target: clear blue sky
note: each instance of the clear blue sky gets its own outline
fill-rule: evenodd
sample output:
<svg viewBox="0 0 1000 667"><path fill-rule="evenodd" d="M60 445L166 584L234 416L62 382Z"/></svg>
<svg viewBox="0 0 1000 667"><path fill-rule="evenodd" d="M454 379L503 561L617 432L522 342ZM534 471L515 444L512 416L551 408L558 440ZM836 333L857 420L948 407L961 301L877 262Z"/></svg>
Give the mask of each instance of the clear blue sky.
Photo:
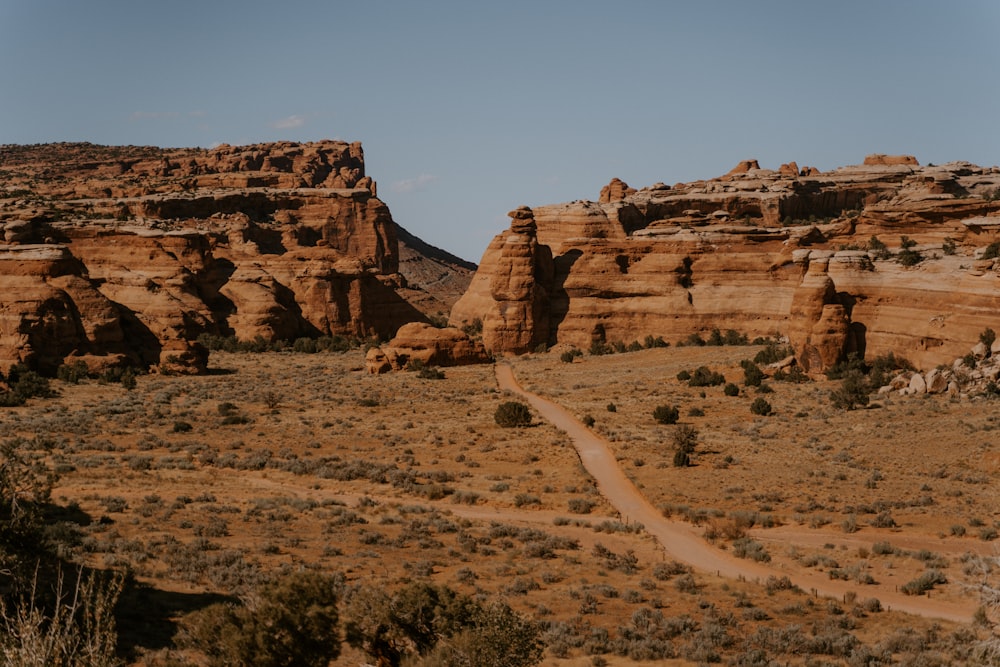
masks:
<svg viewBox="0 0 1000 667"><path fill-rule="evenodd" d="M860 162L867 153L911 153L924 163L966 160L985 165L1000 164L1000 0L846 0L627 1L439 1L71 0L0 0L0 144L64 141L179 146L334 138L364 142L368 170L399 223L427 241L476 262L513 207L597 198L600 188L616 175L635 187L718 176L743 159L756 158L767 168L792 160L824 169Z"/></svg>

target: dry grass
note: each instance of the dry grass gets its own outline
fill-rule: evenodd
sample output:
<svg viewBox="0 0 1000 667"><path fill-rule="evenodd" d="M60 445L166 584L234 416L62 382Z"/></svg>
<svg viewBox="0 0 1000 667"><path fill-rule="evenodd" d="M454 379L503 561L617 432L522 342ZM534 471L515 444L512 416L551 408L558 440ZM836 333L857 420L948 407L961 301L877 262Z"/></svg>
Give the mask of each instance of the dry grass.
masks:
<svg viewBox="0 0 1000 667"><path fill-rule="evenodd" d="M565 436L545 423L522 429L500 429L492 414L505 397L497 390L491 366L447 369L444 380L420 380L415 373L367 376L360 355L212 354L218 373L203 377L140 377L136 391L101 384L60 385L62 397L3 412L0 438L45 436L53 445L49 457L62 476L52 496L59 504L76 504L92 521L81 530L77 556L93 566L127 568L152 589L180 598L163 612L169 619L197 606L201 594L239 594L276 570L304 568L345 573L349 582L392 586L427 577L468 593L503 594L512 605L550 623L546 664L591 665L591 654L605 653L609 665L624 665L611 641L648 609L694 624L669 640L675 654L690 661L739 655L761 628L809 627L811 633L850 633L871 646L905 627L928 632L933 622L892 613L864 611L863 599L833 602L773 586L666 572L662 553L648 536L629 532L600 497ZM842 414L829 406L826 384L773 385L774 417L751 416L752 390L732 398L720 386L693 390L674 379L679 371L707 364L735 382L743 376L738 364L756 349L724 347L651 350L561 363L556 353L518 359L515 368L523 384L597 420L594 428L612 440L623 466L655 504L715 527L720 545L748 534L768 552L777 567L820 568L904 584L934 562L952 582L962 581L961 552L990 550L977 531L993 526L992 405L936 399L896 399L876 409ZM656 425L651 412L659 404L679 404L682 422L697 427L701 439L691 469L671 467L670 426ZM134 659L154 660L169 637L151 637L121 627ZM961 630L945 623L926 647L946 654L963 644ZM885 503L897 528L871 528L881 506ZM957 583L936 587L933 595L962 596ZM808 658L774 650L767 653L796 665ZM887 541L900 552L874 554L873 543ZM346 649L336 664L358 664L360 655ZM858 532L845 533L841 524L854 516ZM950 535L955 524L969 527L964 538ZM693 406L705 411L702 417L687 416Z"/></svg>

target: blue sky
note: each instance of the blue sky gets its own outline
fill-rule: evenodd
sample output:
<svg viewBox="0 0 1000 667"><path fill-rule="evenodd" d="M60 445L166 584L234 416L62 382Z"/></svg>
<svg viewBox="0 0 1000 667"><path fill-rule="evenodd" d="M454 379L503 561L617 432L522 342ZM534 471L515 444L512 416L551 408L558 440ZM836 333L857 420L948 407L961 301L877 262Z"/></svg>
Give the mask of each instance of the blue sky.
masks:
<svg viewBox="0 0 1000 667"><path fill-rule="evenodd" d="M175 146L334 138L364 142L368 170L397 222L427 241L476 262L492 237L507 226L506 211L518 206L597 198L600 188L616 175L635 187L718 176L743 159L756 158L767 168L792 160L824 169L860 162L867 153L910 153L925 163L964 160L985 165L1000 164L1000 3L996 0L884 0L817 2L807 0L602 1L464 2L357 0L350 2L187 0L0 0L0 143L67 141Z"/></svg>

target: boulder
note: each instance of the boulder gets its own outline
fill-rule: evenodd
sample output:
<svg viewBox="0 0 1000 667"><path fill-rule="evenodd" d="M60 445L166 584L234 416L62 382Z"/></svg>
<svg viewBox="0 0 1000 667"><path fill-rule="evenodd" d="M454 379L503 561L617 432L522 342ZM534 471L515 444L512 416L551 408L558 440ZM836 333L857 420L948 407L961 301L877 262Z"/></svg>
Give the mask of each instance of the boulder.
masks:
<svg viewBox="0 0 1000 667"><path fill-rule="evenodd" d="M909 393L916 394L922 394L927 393L927 384L923 376L919 373L914 373L910 380L908 387Z"/></svg>
<svg viewBox="0 0 1000 667"><path fill-rule="evenodd" d="M392 366L387 356L381 347L376 346L369 349L366 355L365 362L367 373L378 375L392 371Z"/></svg>
<svg viewBox="0 0 1000 667"><path fill-rule="evenodd" d="M926 389L927 393L938 394L945 392L948 388L949 380L948 376L940 370L935 368L928 372L925 377Z"/></svg>
<svg viewBox="0 0 1000 667"><path fill-rule="evenodd" d="M459 329L452 327L438 328L425 323L416 322L403 325L392 340L380 348L378 354L371 351L366 359L366 365L370 372L383 368L386 361L393 370L402 370L413 362L419 362L426 366L454 366L487 363L492 360L481 343L472 339Z"/></svg>

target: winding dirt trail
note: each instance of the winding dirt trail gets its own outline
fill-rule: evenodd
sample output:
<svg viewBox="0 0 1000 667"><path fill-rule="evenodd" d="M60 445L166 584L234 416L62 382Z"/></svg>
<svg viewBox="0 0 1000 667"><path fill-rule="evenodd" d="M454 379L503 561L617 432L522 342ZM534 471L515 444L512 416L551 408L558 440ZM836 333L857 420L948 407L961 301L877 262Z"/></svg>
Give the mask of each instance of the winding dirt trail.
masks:
<svg viewBox="0 0 1000 667"><path fill-rule="evenodd" d="M523 396L539 414L570 437L585 468L594 478L602 494L624 519L641 522L648 533L652 534L671 557L689 564L701 571L733 579L765 580L770 576L785 576L802 589L819 595L841 598L849 592L857 593L858 599L877 597L886 608L917 615L964 623L971 622L976 602L956 603L924 597L907 596L883 586L875 585L858 586L842 581L832 581L825 575L808 571L788 571L737 558L706 543L688 524L667 519L654 507L626 476L612 453L609 443L581 423L567 409L545 398L525 390L518 383L509 364L495 364L498 387Z"/></svg>

